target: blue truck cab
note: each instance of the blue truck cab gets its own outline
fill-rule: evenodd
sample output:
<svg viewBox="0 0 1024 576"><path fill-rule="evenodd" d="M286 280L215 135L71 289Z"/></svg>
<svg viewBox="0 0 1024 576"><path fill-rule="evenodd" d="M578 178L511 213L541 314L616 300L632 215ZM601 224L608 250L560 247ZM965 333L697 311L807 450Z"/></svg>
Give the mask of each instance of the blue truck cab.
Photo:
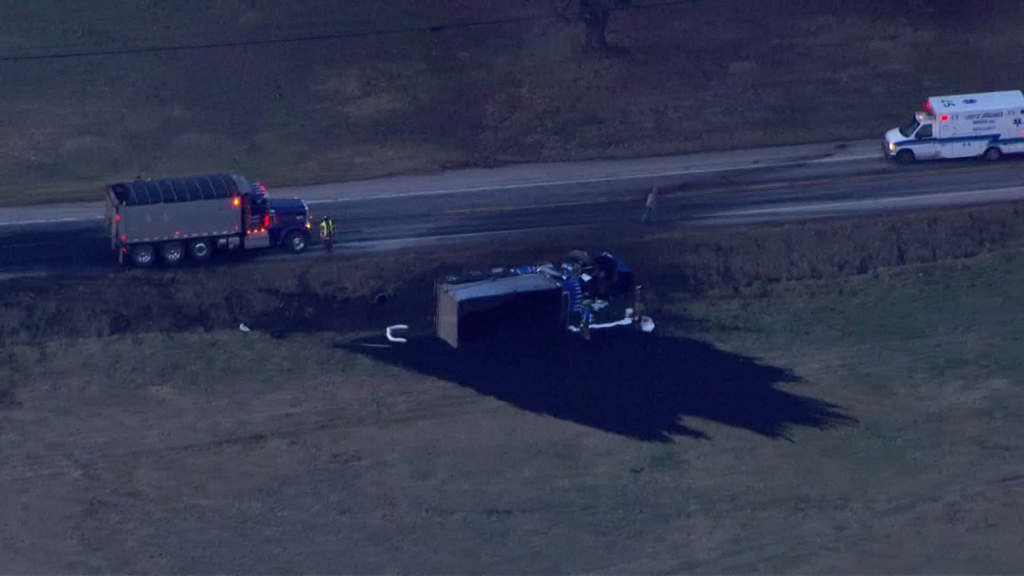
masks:
<svg viewBox="0 0 1024 576"><path fill-rule="evenodd" d="M255 244L260 235L265 235L267 243L272 246L280 246L292 252L301 252L309 245L312 225L308 204L300 198L276 198L268 196L266 187L258 182L253 182L249 193L250 223L249 246Z"/></svg>

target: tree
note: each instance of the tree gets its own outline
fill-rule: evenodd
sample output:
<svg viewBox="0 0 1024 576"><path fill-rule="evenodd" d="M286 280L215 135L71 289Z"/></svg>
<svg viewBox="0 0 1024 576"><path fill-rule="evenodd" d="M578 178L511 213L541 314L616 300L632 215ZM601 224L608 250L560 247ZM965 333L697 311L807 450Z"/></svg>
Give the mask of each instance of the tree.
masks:
<svg viewBox="0 0 1024 576"><path fill-rule="evenodd" d="M607 26L612 11L631 4L632 0L579 0L580 16L586 27L586 42L589 49L597 51L606 51L608 47L606 37Z"/></svg>

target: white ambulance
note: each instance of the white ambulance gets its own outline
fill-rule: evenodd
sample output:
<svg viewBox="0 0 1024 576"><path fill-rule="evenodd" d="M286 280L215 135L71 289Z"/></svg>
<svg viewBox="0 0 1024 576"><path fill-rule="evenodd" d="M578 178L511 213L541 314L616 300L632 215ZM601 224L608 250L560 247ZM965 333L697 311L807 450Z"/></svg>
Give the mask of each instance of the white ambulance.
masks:
<svg viewBox="0 0 1024 576"><path fill-rule="evenodd" d="M919 112L904 126L890 130L885 136L884 150L887 157L896 159L902 163L909 163L915 160L958 158L982 156L990 160L997 160L1004 154L1024 152L1024 93L1018 90L973 94L930 97L923 112Z"/></svg>

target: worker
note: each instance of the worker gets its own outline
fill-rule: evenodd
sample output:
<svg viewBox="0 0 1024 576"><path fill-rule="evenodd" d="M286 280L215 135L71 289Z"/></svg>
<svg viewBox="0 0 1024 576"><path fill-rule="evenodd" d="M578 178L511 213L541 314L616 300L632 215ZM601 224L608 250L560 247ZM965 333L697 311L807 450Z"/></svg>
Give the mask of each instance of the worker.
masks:
<svg viewBox="0 0 1024 576"><path fill-rule="evenodd" d="M647 196L645 206L645 210L641 221L645 223L647 222L656 220L657 199L658 191L657 187L654 187L651 192Z"/></svg>
<svg viewBox="0 0 1024 576"><path fill-rule="evenodd" d="M330 216L324 216L320 226L320 231L323 244L325 251L330 252L332 248L334 231L333 223Z"/></svg>

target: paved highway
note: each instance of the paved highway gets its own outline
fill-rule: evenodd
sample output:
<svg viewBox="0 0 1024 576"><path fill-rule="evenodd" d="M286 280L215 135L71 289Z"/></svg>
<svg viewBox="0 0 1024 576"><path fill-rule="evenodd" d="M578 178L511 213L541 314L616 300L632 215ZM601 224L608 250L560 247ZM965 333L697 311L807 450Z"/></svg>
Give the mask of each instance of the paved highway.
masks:
<svg viewBox="0 0 1024 576"><path fill-rule="evenodd" d="M899 166L883 161L877 141L813 145L651 159L517 166L492 170L472 170L315 186L272 189L270 194L307 197L316 216L331 214L339 234L338 253L383 250L520 235L563 234L572 227L599 227L612 236L637 233L645 195L651 186L660 186L661 226L707 226L815 218L1024 199L1024 160L1006 159L998 162L956 161ZM73 273L116 270L100 218L103 210L97 202L78 205L45 206L0 210L0 277L41 272ZM316 256L315 248L304 257ZM271 258L296 256L266 255Z"/></svg>

